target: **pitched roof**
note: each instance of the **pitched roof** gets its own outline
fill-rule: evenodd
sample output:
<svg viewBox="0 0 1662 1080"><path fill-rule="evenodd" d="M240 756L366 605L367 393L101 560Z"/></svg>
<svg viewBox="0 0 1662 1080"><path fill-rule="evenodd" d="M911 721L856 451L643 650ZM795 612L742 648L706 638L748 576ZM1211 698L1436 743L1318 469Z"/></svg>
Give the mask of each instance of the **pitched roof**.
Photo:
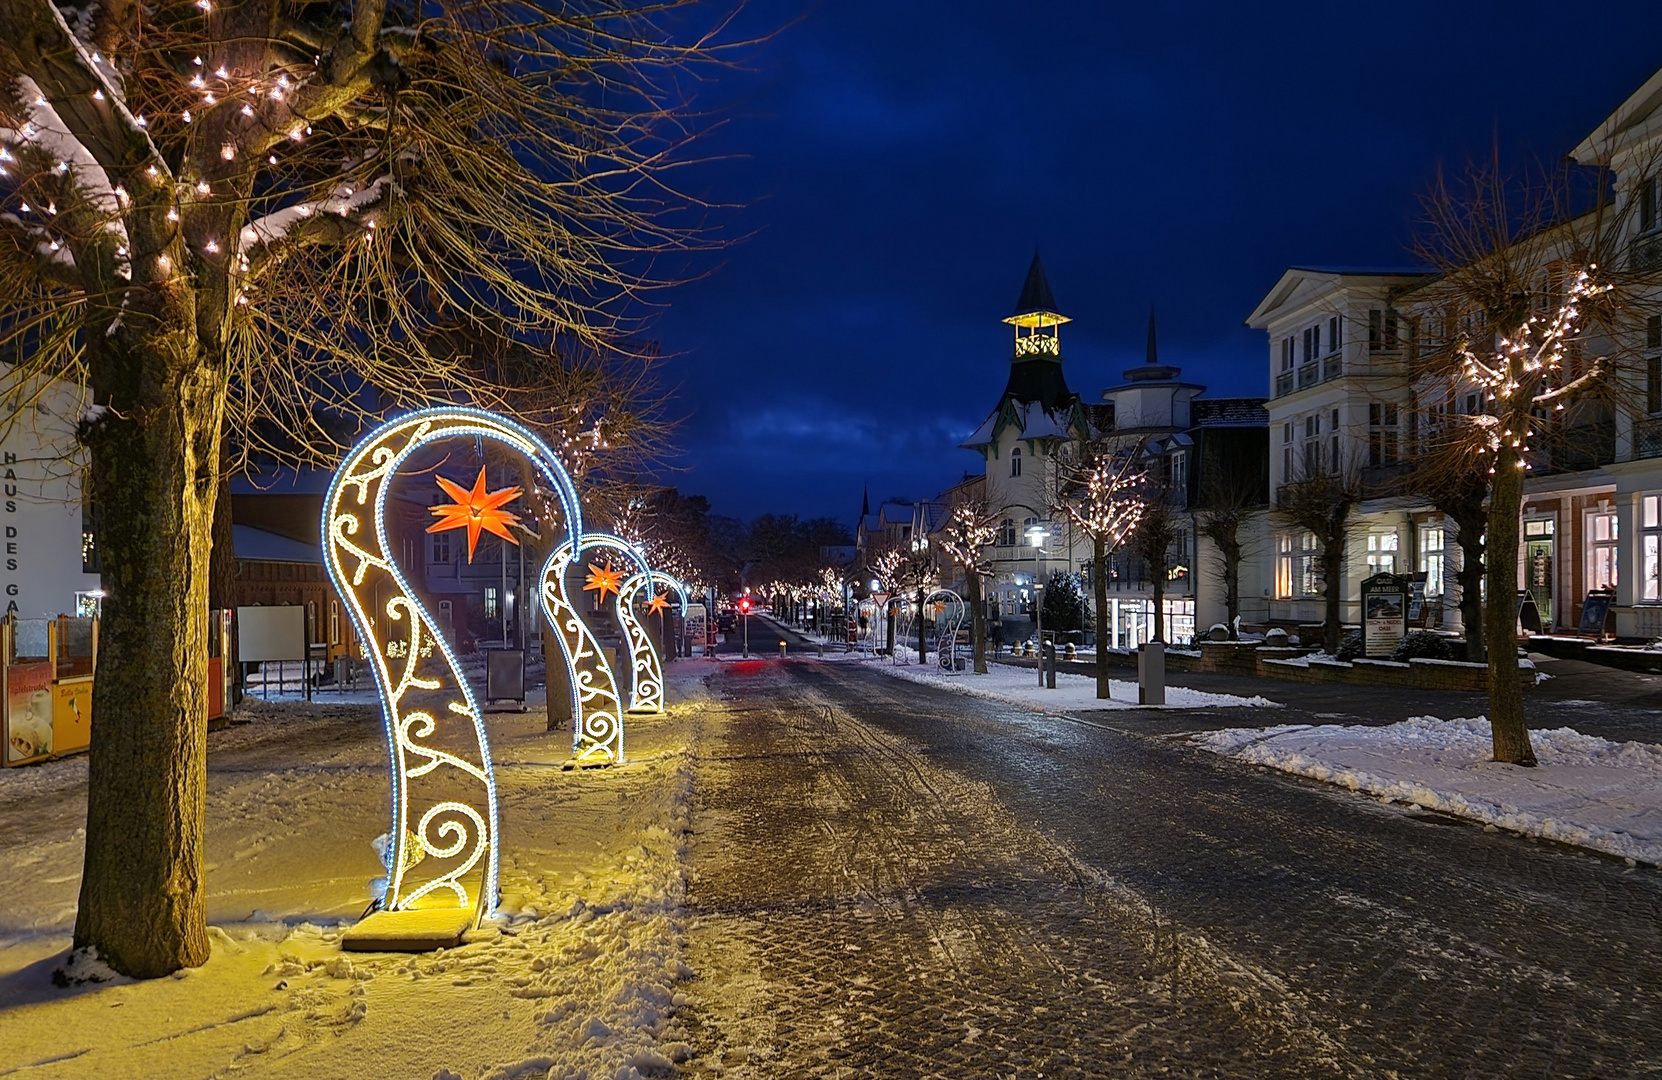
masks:
<svg viewBox="0 0 1662 1080"><path fill-rule="evenodd" d="M1036 250L1013 314L1018 317L1042 312L1060 314L1039 255Z"/></svg>
<svg viewBox="0 0 1662 1080"><path fill-rule="evenodd" d="M233 555L236 559L256 561L323 564L322 551L316 546L246 525L232 524Z"/></svg>
<svg viewBox="0 0 1662 1080"><path fill-rule="evenodd" d="M1190 401L1191 424L1195 427L1256 426L1260 427L1268 424L1268 414L1264 398L1222 398L1216 399L1196 398Z"/></svg>

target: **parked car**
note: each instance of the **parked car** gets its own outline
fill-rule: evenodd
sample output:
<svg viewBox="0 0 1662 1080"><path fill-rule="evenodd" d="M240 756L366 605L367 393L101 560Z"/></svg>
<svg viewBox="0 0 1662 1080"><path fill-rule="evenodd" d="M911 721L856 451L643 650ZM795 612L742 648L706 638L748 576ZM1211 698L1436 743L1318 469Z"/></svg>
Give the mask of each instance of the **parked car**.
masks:
<svg viewBox="0 0 1662 1080"><path fill-rule="evenodd" d="M717 629L721 632L732 632L736 627L736 621L737 617L735 613L729 610L720 612L717 617Z"/></svg>

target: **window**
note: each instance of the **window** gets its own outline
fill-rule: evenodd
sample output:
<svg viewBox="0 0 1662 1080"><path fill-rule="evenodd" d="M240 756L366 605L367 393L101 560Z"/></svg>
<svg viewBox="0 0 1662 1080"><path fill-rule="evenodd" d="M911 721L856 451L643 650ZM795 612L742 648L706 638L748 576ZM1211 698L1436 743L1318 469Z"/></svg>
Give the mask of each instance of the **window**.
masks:
<svg viewBox="0 0 1662 1080"><path fill-rule="evenodd" d="M484 590L483 611L485 619L494 619L498 617L500 612L499 597L499 589L495 586L486 586Z"/></svg>
<svg viewBox="0 0 1662 1080"><path fill-rule="evenodd" d="M1312 414L1305 417L1305 440L1303 448L1302 479L1309 479L1321 474L1321 446L1320 442L1321 422L1319 414Z"/></svg>
<svg viewBox="0 0 1662 1080"><path fill-rule="evenodd" d="M1617 516L1614 512L1602 508L1587 515L1587 586L1589 590L1615 588L1618 578L1618 533Z"/></svg>
<svg viewBox="0 0 1662 1080"><path fill-rule="evenodd" d="M1022 473L1021 449L1018 447L1012 449L1010 460L1010 473L1011 477L1020 477Z"/></svg>
<svg viewBox="0 0 1662 1080"><path fill-rule="evenodd" d="M331 600L329 612L329 645L339 645L341 641L340 608L338 600Z"/></svg>
<svg viewBox="0 0 1662 1080"><path fill-rule="evenodd" d="M1330 353L1338 351L1342 343L1341 334L1341 321L1339 317L1335 316L1329 320L1327 349Z"/></svg>
<svg viewBox="0 0 1662 1080"><path fill-rule="evenodd" d="M1282 340L1282 354L1281 369L1288 372L1294 368L1294 340L1291 336Z"/></svg>
<svg viewBox="0 0 1662 1080"><path fill-rule="evenodd" d="M1657 182L1655 178L1648 178L1639 185L1636 195L1638 206L1638 227L1641 232L1649 231L1657 225Z"/></svg>
<svg viewBox="0 0 1662 1080"><path fill-rule="evenodd" d="M1307 363L1313 361L1320 356L1320 325L1304 329L1303 336L1303 361Z"/></svg>
<svg viewBox="0 0 1662 1080"><path fill-rule="evenodd" d="M1393 309L1371 309L1369 313L1369 326L1368 347L1370 352L1385 351L1396 351L1399 347L1398 313Z"/></svg>
<svg viewBox="0 0 1662 1080"><path fill-rule="evenodd" d="M1187 472L1186 451L1179 450L1170 455L1170 485L1174 492L1187 493Z"/></svg>
<svg viewBox="0 0 1662 1080"><path fill-rule="evenodd" d="M1398 456L1398 431L1399 415L1397 405L1376 402L1369 405L1369 464L1374 467L1396 463Z"/></svg>
<svg viewBox="0 0 1662 1080"><path fill-rule="evenodd" d="M1398 536L1395 531L1383 533L1369 533L1366 561L1368 575L1396 572L1396 554L1398 550Z"/></svg>
<svg viewBox="0 0 1662 1080"><path fill-rule="evenodd" d="M1445 529L1440 526L1426 526L1419 530L1419 548L1417 571L1425 575L1425 596L1429 598L1442 596L1443 590L1444 551L1446 540Z"/></svg>
<svg viewBox="0 0 1662 1080"><path fill-rule="evenodd" d="M1003 518L999 524L996 541L997 546L1010 547L1016 545L1016 531L1013 519Z"/></svg>
<svg viewBox="0 0 1662 1080"><path fill-rule="evenodd" d="M431 561L435 564L448 564L451 560L451 539L449 531L431 534Z"/></svg>
<svg viewBox="0 0 1662 1080"><path fill-rule="evenodd" d="M1279 535L1276 540L1275 594L1278 599L1306 598L1320 595L1323 587L1315 536L1311 533L1305 532L1298 535L1286 534Z"/></svg>
<svg viewBox="0 0 1662 1080"><path fill-rule="evenodd" d="M1641 498L1641 563L1640 600L1646 602L1662 602L1662 504L1662 496L1648 495Z"/></svg>

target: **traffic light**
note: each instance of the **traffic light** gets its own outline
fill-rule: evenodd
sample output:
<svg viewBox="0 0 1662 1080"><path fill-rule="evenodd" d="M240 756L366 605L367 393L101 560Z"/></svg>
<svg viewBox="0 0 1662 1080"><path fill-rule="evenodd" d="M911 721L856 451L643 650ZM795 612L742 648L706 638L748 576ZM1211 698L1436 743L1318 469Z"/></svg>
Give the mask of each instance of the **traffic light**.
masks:
<svg viewBox="0 0 1662 1080"><path fill-rule="evenodd" d="M741 613L748 614L751 610L751 601L749 597L742 597L739 602L739 609Z"/></svg>

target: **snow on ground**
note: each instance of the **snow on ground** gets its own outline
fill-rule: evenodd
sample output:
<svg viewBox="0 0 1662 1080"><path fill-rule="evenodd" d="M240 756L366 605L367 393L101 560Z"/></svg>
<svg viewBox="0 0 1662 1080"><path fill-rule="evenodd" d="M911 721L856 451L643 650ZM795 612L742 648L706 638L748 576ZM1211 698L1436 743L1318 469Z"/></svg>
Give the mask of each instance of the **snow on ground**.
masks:
<svg viewBox="0 0 1662 1080"><path fill-rule="evenodd" d="M1138 687L1133 681L1112 680L1110 700L1097 699L1094 677L1058 672L1056 689L1040 688L1036 669L993 663L987 675L977 675L970 671L951 675L933 665L893 664L888 658L866 659L872 668L890 675L975 696L1014 703L1049 712L1157 707L1137 705ZM1165 708L1186 709L1209 707L1280 707L1278 703L1261 696L1245 697L1207 692L1167 685Z"/></svg>
<svg viewBox="0 0 1662 1080"><path fill-rule="evenodd" d="M679 661L668 670L672 705L666 717L628 719L629 763L612 769L565 771L571 732L546 732L542 710L489 715L502 818L502 903L495 916L458 949L419 955L341 953L339 928L360 916L380 865L369 841L386 828L387 758L376 708L335 702L250 704L251 723L210 735L207 882L212 959L173 978L56 988L51 977L69 948L82 854L86 769L82 758L0 772L0 889L8 899L0 913L0 1075L23 1069L30 1078L221 1076L320 1078L378 1076L467 1080L635 1078L665 1071L689 1052L673 1012L684 977L684 860L707 661Z"/></svg>
<svg viewBox="0 0 1662 1080"><path fill-rule="evenodd" d="M1289 725L1257 729L1229 729L1192 736L1198 747L1239 760L1321 780L1393 801L1450 813L1519 833L1567 843L1647 863L1662 865L1662 746L1635 742L1615 743L1566 728L1530 732L1539 766L1533 769L1493 762L1490 723L1483 717L1445 721L1427 715L1383 727Z"/></svg>

